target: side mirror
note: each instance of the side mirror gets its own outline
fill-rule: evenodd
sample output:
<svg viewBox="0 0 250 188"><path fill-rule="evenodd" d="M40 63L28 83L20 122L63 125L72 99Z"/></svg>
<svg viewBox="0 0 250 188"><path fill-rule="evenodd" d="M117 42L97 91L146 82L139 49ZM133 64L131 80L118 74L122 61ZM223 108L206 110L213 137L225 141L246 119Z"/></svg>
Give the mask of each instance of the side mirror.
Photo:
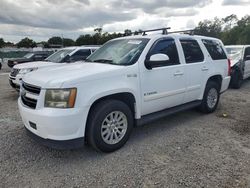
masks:
<svg viewBox="0 0 250 188"><path fill-rule="evenodd" d="M145 65L147 69L152 69L152 68L161 66L166 65L169 60L170 60L168 55L159 53L157 54L153 54L155 55L150 56L149 60L147 60L145 61Z"/></svg>
<svg viewBox="0 0 250 188"><path fill-rule="evenodd" d="M250 55L248 55L245 57L245 61L246 61L250 60Z"/></svg>
<svg viewBox="0 0 250 188"><path fill-rule="evenodd" d="M71 61L71 57L68 55L67 55L63 58L62 62L70 63L69 62Z"/></svg>

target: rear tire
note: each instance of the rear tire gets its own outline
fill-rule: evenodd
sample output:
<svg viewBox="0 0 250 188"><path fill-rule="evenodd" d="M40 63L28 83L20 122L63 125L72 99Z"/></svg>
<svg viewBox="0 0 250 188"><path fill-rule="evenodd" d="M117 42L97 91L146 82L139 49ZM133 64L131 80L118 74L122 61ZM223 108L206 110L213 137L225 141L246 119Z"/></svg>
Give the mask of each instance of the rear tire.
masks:
<svg viewBox="0 0 250 188"><path fill-rule="evenodd" d="M231 85L232 87L232 88L236 89L240 89L240 88L242 85L243 81L243 77L238 70L234 75L232 81Z"/></svg>
<svg viewBox="0 0 250 188"><path fill-rule="evenodd" d="M126 104L121 101L110 99L112 100L106 100L102 101L94 106L90 113L88 120L87 131L87 140L90 145L95 149L99 151L106 152L112 152L122 147L128 140L133 128L134 119L132 113L130 109Z"/></svg>
<svg viewBox="0 0 250 188"><path fill-rule="evenodd" d="M218 84L215 82L211 81L207 83L204 94L201 105L200 104L199 110L204 113L211 113L215 111L218 105L219 100L220 96L220 92L219 84Z"/></svg>

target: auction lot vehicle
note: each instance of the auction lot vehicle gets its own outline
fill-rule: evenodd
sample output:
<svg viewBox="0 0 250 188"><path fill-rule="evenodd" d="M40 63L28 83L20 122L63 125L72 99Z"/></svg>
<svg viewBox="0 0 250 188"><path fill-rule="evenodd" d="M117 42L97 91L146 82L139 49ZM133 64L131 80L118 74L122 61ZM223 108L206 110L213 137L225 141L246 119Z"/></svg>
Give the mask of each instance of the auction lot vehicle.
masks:
<svg viewBox="0 0 250 188"><path fill-rule="evenodd" d="M100 47L94 46L96 47L86 47L83 46L79 47L69 47L59 50L47 58L43 61L32 62L18 65L16 65L13 67L9 76L9 82L12 87L18 91L19 91L20 85L20 81L23 79L24 75L35 70L46 67L58 66L86 59L89 55L99 48Z"/></svg>
<svg viewBox="0 0 250 188"><path fill-rule="evenodd" d="M144 124L173 113L191 108L198 107L203 113L211 113L216 110L221 93L227 90L230 82L230 62L227 57L224 46L219 39L175 33L168 33L165 27L162 34L148 35L140 35L124 37L111 40L86 59L86 63L58 67L49 69L45 68L28 74L24 77L21 89L21 94L18 100L19 111L28 134L41 143L54 148L72 148L82 146L86 142L96 149L105 152L111 152L117 150L125 144L134 126Z"/></svg>
<svg viewBox="0 0 250 188"><path fill-rule="evenodd" d="M240 88L244 80L250 77L250 45L236 45L232 46L227 46L225 47L230 58L232 63L231 64L232 69L231 78L231 82L230 84L233 88L238 89Z"/></svg>
<svg viewBox="0 0 250 188"><path fill-rule="evenodd" d="M19 64L35 61L41 61L45 59L54 52L50 51L35 51L33 52L27 53L24 57L20 58L13 58L9 59L7 65L11 68L16 65Z"/></svg>

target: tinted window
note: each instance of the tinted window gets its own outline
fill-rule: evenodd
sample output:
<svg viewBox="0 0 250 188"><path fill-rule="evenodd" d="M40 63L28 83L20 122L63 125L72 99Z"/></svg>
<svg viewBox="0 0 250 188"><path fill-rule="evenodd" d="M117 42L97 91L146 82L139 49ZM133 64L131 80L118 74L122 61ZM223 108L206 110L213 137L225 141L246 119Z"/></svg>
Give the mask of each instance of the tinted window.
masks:
<svg viewBox="0 0 250 188"><path fill-rule="evenodd" d="M249 47L245 49L244 59L248 56L250 56L250 47Z"/></svg>
<svg viewBox="0 0 250 188"><path fill-rule="evenodd" d="M86 57L90 55L91 53L92 52L88 49L81 49L83 50L78 50L77 52L72 55L75 56L79 56Z"/></svg>
<svg viewBox="0 0 250 188"><path fill-rule="evenodd" d="M173 39L164 39L166 40L161 40L156 43L150 51L149 56L160 53L168 55L169 59L169 60L166 65L172 65L179 64L179 58L175 42Z"/></svg>
<svg viewBox="0 0 250 188"><path fill-rule="evenodd" d="M180 40L183 50L186 62L187 63L193 63L202 62L204 60L204 56L198 43L196 40Z"/></svg>
<svg viewBox="0 0 250 188"><path fill-rule="evenodd" d="M206 39L202 40L202 41L210 55L213 60L216 60L227 59L226 53L224 51L220 43L217 41L209 40L205 40Z"/></svg>

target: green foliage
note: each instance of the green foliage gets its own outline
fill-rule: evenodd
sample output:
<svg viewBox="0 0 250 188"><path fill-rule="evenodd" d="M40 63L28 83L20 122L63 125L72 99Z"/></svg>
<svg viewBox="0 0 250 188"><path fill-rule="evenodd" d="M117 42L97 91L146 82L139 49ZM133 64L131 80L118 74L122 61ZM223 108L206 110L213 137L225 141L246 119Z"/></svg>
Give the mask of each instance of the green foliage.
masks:
<svg viewBox="0 0 250 188"><path fill-rule="evenodd" d="M51 45L62 45L63 43L62 38L57 36L53 37L52 37L48 40L48 44Z"/></svg>
<svg viewBox="0 0 250 188"><path fill-rule="evenodd" d="M63 45L64 47L73 46L75 45L75 41L71 39L67 38L63 38Z"/></svg>
<svg viewBox="0 0 250 188"><path fill-rule="evenodd" d="M219 38L223 41L225 45L233 45L240 44L238 45L250 44L250 16L246 16L239 20L238 19L236 15L232 14L232 15L226 17L222 19L215 18L214 20L206 20L198 24L198 27L195 28L195 34L199 34L200 35L214 37Z"/></svg>
<svg viewBox="0 0 250 188"><path fill-rule="evenodd" d="M127 34L127 35L130 33L130 36L132 32L129 30L125 30L125 32L126 34L118 33L107 33L109 32L102 33L102 28L96 28L95 30L94 28L95 34L92 35L88 34L82 35L77 38L75 43L76 43L77 46L84 45L101 45L110 40L116 38L121 37Z"/></svg>
<svg viewBox="0 0 250 188"><path fill-rule="evenodd" d="M36 44L34 40L33 42L33 40L28 38L28 37L25 38L21 40L21 41L17 43L17 47L19 48L23 48L21 47L26 48L31 48L36 47Z"/></svg>

